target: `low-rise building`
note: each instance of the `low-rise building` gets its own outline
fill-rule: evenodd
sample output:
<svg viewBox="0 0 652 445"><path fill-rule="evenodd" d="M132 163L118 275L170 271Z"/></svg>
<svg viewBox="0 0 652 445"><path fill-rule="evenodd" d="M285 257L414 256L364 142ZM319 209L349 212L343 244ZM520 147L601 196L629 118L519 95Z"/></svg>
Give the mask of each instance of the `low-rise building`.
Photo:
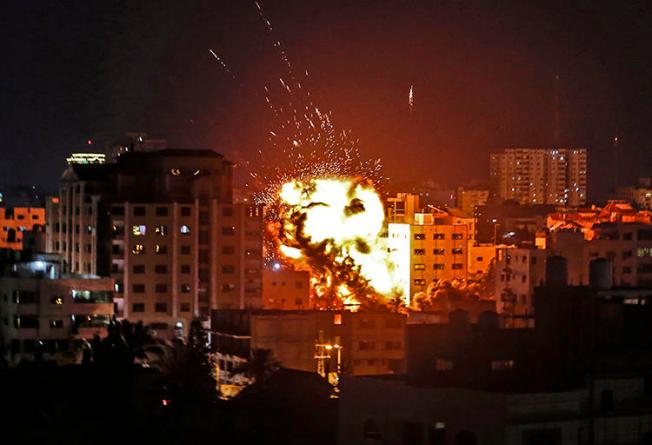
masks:
<svg viewBox="0 0 652 445"><path fill-rule="evenodd" d="M391 380L353 377L345 377L341 386L338 437L338 444L355 445L377 444L381 445L404 444L417 445L472 444L495 445L551 445L600 444L627 445L637 443L648 443L652 438L652 412L644 390L646 383L643 377L597 378L580 388L558 391L514 393L505 393L470 389L463 387L418 387Z"/></svg>
<svg viewBox="0 0 652 445"><path fill-rule="evenodd" d="M568 282L572 285L586 285L589 281L589 264L591 260L598 258L607 258L611 260L613 269L613 278L616 285L633 287L652 286L652 224L633 222L607 222L592 225L590 231L591 237L587 240L587 232L580 230L556 230L551 233L548 250L553 254L565 257L568 262Z"/></svg>
<svg viewBox="0 0 652 445"><path fill-rule="evenodd" d="M404 369L405 348L404 339L406 316L402 314L385 312L313 311L231 310L213 310L211 330L220 372L220 384L229 385L239 380L233 372L241 366L255 349L267 349L271 351L284 368L327 374L339 370L355 375L382 375L402 373Z"/></svg>
<svg viewBox="0 0 652 445"><path fill-rule="evenodd" d="M262 309L289 310L294 310L311 309L310 304L310 273L306 271L293 270L277 264L270 268L263 270L262 277Z"/></svg>
<svg viewBox="0 0 652 445"><path fill-rule="evenodd" d="M463 214L470 217L474 215L475 207L481 205L485 205L489 197L489 191L487 188L477 187L458 187L456 197L456 207L461 210Z"/></svg>
<svg viewBox="0 0 652 445"><path fill-rule="evenodd" d="M530 322L529 318L534 312L533 298L534 288L541 285L545 281L546 259L548 253L544 250L533 248L521 248L514 246L498 247L494 266L495 286L495 293L498 312L508 317L513 317L513 326L527 326Z"/></svg>
<svg viewBox="0 0 652 445"><path fill-rule="evenodd" d="M45 359L50 359L75 361L74 341L80 339L91 339L96 335L105 335L107 326L114 314L113 296L114 284L113 279L76 275L61 275L59 257L51 254L32 254L17 252L8 256L5 251L2 262L2 272L0 276L0 330L4 356L11 363L17 363L24 359L33 359L39 354Z"/></svg>

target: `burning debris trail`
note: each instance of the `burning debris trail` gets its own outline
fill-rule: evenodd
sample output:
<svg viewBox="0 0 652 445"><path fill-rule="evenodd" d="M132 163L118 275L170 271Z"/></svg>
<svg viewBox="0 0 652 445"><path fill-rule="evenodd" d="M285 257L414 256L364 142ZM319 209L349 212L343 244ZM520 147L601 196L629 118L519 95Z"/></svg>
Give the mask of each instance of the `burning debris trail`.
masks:
<svg viewBox="0 0 652 445"><path fill-rule="evenodd" d="M352 179L319 178L304 181L296 180L285 183L282 187L279 196L279 223L277 237L279 251L286 261L297 267L310 270L312 274L313 297L318 306L329 307L354 306L366 300L380 297L389 298L402 293L390 262L385 239L381 237L384 227L384 210L380 197L371 184L365 181Z"/></svg>

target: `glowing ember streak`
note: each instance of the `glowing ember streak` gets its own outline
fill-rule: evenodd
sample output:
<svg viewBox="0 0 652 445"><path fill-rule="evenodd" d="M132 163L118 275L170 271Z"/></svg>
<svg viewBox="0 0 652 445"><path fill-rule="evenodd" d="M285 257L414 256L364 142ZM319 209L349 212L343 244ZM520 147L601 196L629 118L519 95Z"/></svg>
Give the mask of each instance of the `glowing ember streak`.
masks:
<svg viewBox="0 0 652 445"><path fill-rule="evenodd" d="M408 96L408 103L410 111L412 111L414 106L414 88L411 84Z"/></svg>
<svg viewBox="0 0 652 445"><path fill-rule="evenodd" d="M377 192L369 183L349 178L320 178L304 180L293 180L284 184L279 193L279 218L280 228L278 233L279 251L287 260L299 268L310 270L313 277L313 289L317 298L325 299L326 306L355 305L362 301L379 296L389 298L402 292L393 266L389 260L386 239L381 236L385 226L383 205Z"/></svg>
<svg viewBox="0 0 652 445"><path fill-rule="evenodd" d="M236 78L229 68L223 60L223 59L218 56L212 49L209 49L210 54L218 61L223 69L235 80Z"/></svg>

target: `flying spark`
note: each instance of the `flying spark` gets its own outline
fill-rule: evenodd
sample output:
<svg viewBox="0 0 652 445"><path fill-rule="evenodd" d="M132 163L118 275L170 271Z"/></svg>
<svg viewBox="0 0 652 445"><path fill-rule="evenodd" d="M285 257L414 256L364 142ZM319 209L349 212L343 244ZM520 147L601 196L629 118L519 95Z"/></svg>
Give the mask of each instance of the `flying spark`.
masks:
<svg viewBox="0 0 652 445"><path fill-rule="evenodd" d="M212 49L209 49L210 54L218 61L223 69L224 69L235 81L236 77L229 68L223 60L223 59L218 56Z"/></svg>

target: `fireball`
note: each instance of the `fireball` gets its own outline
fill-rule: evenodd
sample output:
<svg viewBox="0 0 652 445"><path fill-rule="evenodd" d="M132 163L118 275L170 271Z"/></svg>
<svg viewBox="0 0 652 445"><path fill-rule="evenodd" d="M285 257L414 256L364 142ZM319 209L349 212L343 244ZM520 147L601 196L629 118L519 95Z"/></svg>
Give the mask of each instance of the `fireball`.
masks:
<svg viewBox="0 0 652 445"><path fill-rule="evenodd" d="M312 284L314 296L318 299L324 299L329 307L341 305L355 305L369 298L380 297L388 298L402 292L393 266L389 259L386 239L382 237L385 227L384 208L379 195L370 183L350 178L321 178L305 180L294 180L283 184L279 194L279 216L280 227L277 240L279 253L289 262L299 268L309 270L313 277Z"/></svg>

